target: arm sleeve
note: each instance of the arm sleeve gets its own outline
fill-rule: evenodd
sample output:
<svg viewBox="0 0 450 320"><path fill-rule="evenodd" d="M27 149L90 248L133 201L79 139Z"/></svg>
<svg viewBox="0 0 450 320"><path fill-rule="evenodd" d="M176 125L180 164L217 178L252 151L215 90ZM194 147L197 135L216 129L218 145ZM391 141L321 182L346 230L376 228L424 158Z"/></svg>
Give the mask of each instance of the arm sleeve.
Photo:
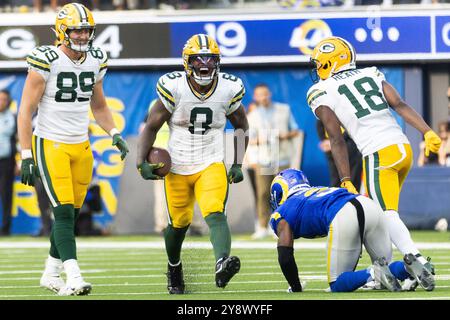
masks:
<svg viewBox="0 0 450 320"><path fill-rule="evenodd" d="M172 114L175 109L175 100L173 92L172 94L173 88L172 90L174 80L169 79L165 74L164 76L160 77L157 83L156 90L159 97L166 109Z"/></svg>
<svg viewBox="0 0 450 320"><path fill-rule="evenodd" d="M295 260L294 255L294 251L293 247L281 246L277 246L278 254L278 261L282 271L293 292L301 292L302 288L298 274L298 269Z"/></svg>

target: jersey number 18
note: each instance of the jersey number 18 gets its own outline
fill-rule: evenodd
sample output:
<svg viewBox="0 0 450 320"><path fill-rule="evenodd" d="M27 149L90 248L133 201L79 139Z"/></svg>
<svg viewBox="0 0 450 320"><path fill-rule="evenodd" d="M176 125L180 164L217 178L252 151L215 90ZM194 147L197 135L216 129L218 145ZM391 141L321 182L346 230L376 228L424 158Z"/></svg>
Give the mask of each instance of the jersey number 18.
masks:
<svg viewBox="0 0 450 320"><path fill-rule="evenodd" d="M355 81L354 81L353 85L357 90L363 97L369 108L365 108L361 105L357 99L345 84L341 85L338 89L338 91L341 95L345 95L346 97L357 111L355 114L357 118L361 118L370 114L371 113L369 109L376 111L379 111L388 108L388 104L375 81L369 77L364 77ZM373 100L374 96L379 98L382 102L377 103ZM367 84L370 88L369 90L363 87L364 84Z"/></svg>

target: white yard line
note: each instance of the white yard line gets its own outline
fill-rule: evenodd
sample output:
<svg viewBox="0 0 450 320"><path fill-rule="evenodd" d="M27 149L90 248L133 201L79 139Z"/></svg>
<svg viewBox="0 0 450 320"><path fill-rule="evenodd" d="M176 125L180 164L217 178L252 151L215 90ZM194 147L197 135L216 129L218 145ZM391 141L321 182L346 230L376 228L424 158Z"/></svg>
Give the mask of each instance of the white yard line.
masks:
<svg viewBox="0 0 450 320"><path fill-rule="evenodd" d="M77 248L84 249L96 249L101 248L116 249L126 249L130 248L143 249L164 249L164 241L127 241L123 242L107 241L87 241L77 240ZM251 241L235 241L231 244L233 249L276 249L277 243L274 239L274 241L259 242ZM49 248L49 243L42 241L36 242L26 241L22 242L8 241L0 241L0 249L23 248ZM446 250L450 249L450 242L416 242L417 249L433 249L437 250L446 249ZM304 242L296 242L294 246L297 249L324 249L326 246L326 242L312 242L308 243ZM212 246L210 242L205 241L203 242L185 242L183 245L184 248L201 249L212 249Z"/></svg>

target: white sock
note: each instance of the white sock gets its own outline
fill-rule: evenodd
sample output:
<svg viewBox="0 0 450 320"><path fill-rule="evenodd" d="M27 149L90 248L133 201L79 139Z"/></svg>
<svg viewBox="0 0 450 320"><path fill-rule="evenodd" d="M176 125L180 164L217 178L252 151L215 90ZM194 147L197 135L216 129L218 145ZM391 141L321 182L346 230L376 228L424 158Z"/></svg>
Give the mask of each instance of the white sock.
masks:
<svg viewBox="0 0 450 320"><path fill-rule="evenodd" d="M409 231L403 222L400 218L398 213L393 210L388 210L384 212L384 214L386 223L390 236L392 242L398 249L403 255L410 253L415 255L419 253L417 248L412 239Z"/></svg>
<svg viewBox="0 0 450 320"><path fill-rule="evenodd" d="M60 272L61 274L63 264L61 259L58 259L53 257L49 255L46 260L44 273L53 276L59 276Z"/></svg>
<svg viewBox="0 0 450 320"><path fill-rule="evenodd" d="M68 282L69 281L72 280L72 279L81 277L81 272L76 259L70 259L63 262L64 269L66 273Z"/></svg>

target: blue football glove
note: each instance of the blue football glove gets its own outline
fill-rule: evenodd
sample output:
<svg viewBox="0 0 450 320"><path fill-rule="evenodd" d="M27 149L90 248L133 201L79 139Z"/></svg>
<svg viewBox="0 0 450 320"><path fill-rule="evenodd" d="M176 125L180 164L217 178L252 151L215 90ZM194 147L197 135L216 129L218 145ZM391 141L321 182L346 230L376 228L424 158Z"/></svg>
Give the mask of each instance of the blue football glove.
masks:
<svg viewBox="0 0 450 320"><path fill-rule="evenodd" d="M242 181L244 179L241 167L242 165L237 164L233 164L229 170L227 176L228 180L230 184L234 183L238 183Z"/></svg>
<svg viewBox="0 0 450 320"><path fill-rule="evenodd" d="M142 177L146 180L159 180L164 179L163 177L156 175L153 171L157 169L164 167L164 163L159 163L155 164L144 161L143 163L138 166L138 170Z"/></svg>
<svg viewBox="0 0 450 320"><path fill-rule="evenodd" d="M112 145L117 147L121 153L121 160L123 160L126 156L129 151L128 145L127 144L120 134L114 134L112 138Z"/></svg>
<svg viewBox="0 0 450 320"><path fill-rule="evenodd" d="M27 158L22 160L21 169L21 182L26 185L33 186L34 186L35 182L35 177L39 176L38 170L33 158Z"/></svg>

